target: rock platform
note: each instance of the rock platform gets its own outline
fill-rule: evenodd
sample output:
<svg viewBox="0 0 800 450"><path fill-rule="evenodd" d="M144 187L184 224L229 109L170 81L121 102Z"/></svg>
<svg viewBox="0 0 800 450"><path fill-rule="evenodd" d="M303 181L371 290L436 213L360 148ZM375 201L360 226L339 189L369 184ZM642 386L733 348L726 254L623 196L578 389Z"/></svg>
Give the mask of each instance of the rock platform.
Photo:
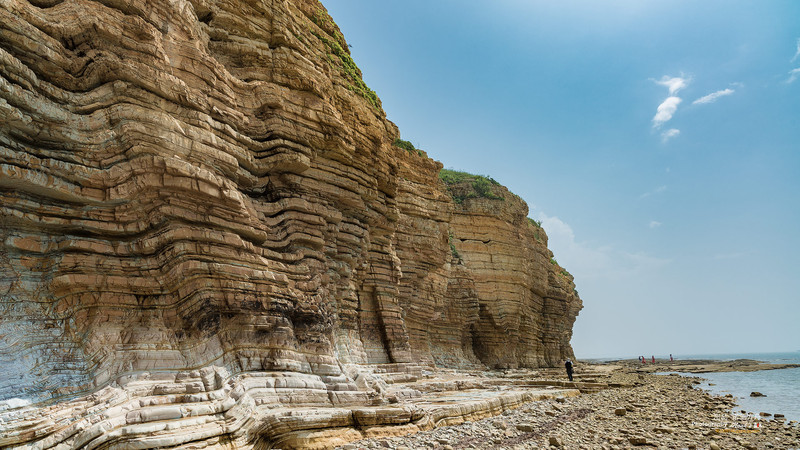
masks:
<svg viewBox="0 0 800 450"><path fill-rule="evenodd" d="M0 446L15 448L196 448L205 447L325 449L362 439L402 436L494 417L536 401L568 398L607 387L607 383L550 381L542 379L537 372L523 371L514 374L490 372L458 373L453 371L433 372L410 364L387 372L382 366L358 367L357 382L372 387L368 395L350 386L342 386L340 391L328 391L321 380L309 375L280 373L256 373L227 377L222 368L173 374L153 373L119 380L89 396L48 406L36 405L0 412L0 421L5 433L0 438Z"/></svg>
<svg viewBox="0 0 800 450"><path fill-rule="evenodd" d="M588 378L596 379L609 388L577 396L568 396L529 403L507 411L496 417L463 423L459 425L442 427L403 437L367 439L341 446L342 450L371 449L441 449L501 449L518 450L548 448L583 449L622 449L643 448L676 449L792 449L800 448L800 428L796 422L786 421L779 412L768 417L736 412L736 399L730 396L715 396L694 387L698 379L672 375L655 375L620 365L601 365L594 374L578 373L576 380Z"/></svg>

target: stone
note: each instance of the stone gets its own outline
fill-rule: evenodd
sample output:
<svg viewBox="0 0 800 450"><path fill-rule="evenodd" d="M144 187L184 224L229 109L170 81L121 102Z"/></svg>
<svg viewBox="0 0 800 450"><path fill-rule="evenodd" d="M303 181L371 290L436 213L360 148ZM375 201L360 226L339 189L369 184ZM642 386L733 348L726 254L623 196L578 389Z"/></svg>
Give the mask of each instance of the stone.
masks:
<svg viewBox="0 0 800 450"><path fill-rule="evenodd" d="M561 439L557 436L549 436L548 441L550 446L561 447L563 446Z"/></svg>
<svg viewBox="0 0 800 450"><path fill-rule="evenodd" d="M713 442L709 444L709 449L712 450L720 450L720 446Z"/></svg>
<svg viewBox="0 0 800 450"><path fill-rule="evenodd" d="M627 409L625 408L616 408L614 411L615 415L620 416L625 416L627 412Z"/></svg>
<svg viewBox="0 0 800 450"><path fill-rule="evenodd" d="M635 446L643 445L647 445L647 440L645 437L639 436L631 436L627 439L631 445L637 445Z"/></svg>
<svg viewBox="0 0 800 450"><path fill-rule="evenodd" d="M516 425L516 429L523 432L531 432L535 431L536 428L534 424L528 423L522 423Z"/></svg>
<svg viewBox="0 0 800 450"><path fill-rule="evenodd" d="M757 391L754 391L750 393L750 397L766 397L766 395L762 393Z"/></svg>

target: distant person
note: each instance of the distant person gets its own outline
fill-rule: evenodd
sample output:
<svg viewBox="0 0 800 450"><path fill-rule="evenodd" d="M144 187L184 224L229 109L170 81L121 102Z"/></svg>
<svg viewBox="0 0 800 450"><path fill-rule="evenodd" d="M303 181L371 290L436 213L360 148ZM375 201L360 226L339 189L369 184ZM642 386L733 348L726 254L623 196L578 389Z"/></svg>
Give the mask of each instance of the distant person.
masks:
<svg viewBox="0 0 800 450"><path fill-rule="evenodd" d="M573 364L571 360L567 359L565 363L565 367L567 375L568 375L569 381L573 381Z"/></svg>
<svg viewBox="0 0 800 450"><path fill-rule="evenodd" d="M640 356L640 359L642 364L646 364L646 359L642 356Z"/></svg>
<svg viewBox="0 0 800 450"><path fill-rule="evenodd" d="M670 362L673 362L674 361L673 356L674 355L670 354Z"/></svg>
<svg viewBox="0 0 800 450"><path fill-rule="evenodd" d="M640 364L642 361L642 356L640 356L638 357Z"/></svg>
<svg viewBox="0 0 800 450"><path fill-rule="evenodd" d="M652 357L652 363L655 363L655 358L653 354Z"/></svg>

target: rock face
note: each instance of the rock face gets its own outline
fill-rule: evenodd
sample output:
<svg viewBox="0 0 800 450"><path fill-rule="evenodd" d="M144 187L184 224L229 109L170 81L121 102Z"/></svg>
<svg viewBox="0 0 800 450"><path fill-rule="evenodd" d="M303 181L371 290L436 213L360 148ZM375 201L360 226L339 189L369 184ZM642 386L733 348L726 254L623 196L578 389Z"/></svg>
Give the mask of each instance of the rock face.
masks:
<svg viewBox="0 0 800 450"><path fill-rule="evenodd" d="M21 397L47 405L14 420L50 414L75 425L69 433L55 419L36 427L8 426L0 446L42 440L74 446L124 445L128 431L106 438L78 419L110 407L105 428L193 417L198 434L190 440L253 446L263 436L281 436L290 420L274 426L255 410L268 404L273 418L280 407L376 405L386 401L379 380L361 368L384 364L382 371L415 375L415 366L512 368L554 365L573 354L568 340L581 304L570 275L552 261L544 231L526 219L527 205L501 186L491 186L492 196L454 201L454 191L471 189L470 181L447 186L439 179L440 163L393 145L399 134L350 57L343 36L320 3L312 0L238 1L173 0L169 1L0 0L0 400ZM315 425L344 426L348 419L327 417ZM179 445L164 428L163 445ZM199 406L162 406L177 402Z"/></svg>

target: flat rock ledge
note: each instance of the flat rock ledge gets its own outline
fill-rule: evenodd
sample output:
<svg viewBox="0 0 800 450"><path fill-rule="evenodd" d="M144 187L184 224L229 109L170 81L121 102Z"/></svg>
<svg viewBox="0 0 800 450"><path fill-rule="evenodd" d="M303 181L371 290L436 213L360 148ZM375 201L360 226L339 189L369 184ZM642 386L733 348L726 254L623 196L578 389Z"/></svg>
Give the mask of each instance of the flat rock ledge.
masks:
<svg viewBox="0 0 800 450"><path fill-rule="evenodd" d="M33 405L0 411L0 447L40 449L51 448L280 448L327 449L364 439L376 439L402 436L494 417L538 400L570 398L609 387L607 383L545 380L540 372L531 371L458 373L453 371L432 372L415 365L378 365L354 369L355 385L342 384L331 390L331 381L304 374L258 372L230 376L221 367L178 373L146 373L118 380L91 395L50 405Z"/></svg>

